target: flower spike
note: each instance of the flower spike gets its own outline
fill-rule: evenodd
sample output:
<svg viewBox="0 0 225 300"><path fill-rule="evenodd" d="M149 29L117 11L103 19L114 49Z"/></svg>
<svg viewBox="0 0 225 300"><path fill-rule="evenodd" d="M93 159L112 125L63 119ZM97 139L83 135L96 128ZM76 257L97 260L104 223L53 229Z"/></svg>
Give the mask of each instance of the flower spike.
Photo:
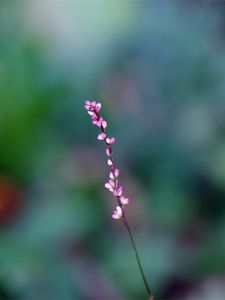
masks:
<svg viewBox="0 0 225 300"><path fill-rule="evenodd" d="M101 103L97 103L96 101L91 101L87 100L84 106L90 116L92 120L92 123L101 129L101 133L97 136L98 140L105 141L106 147L107 163L110 169L109 174L109 179L107 183L105 183L105 188L109 190L116 199L117 203L116 207L113 212L112 217L113 219L117 220L121 219L123 223L127 229L135 255L138 265L148 296L148 300L153 300L153 297L145 276L143 270L139 257L135 243L129 226L125 214L125 206L130 203L130 199L125 197L123 194L123 188L119 184L119 180L118 180L120 172L118 168L116 168L112 155L112 146L116 141L115 137L109 137L106 130L107 126L107 123L99 114L102 106Z"/></svg>
<svg viewBox="0 0 225 300"><path fill-rule="evenodd" d="M125 216L125 210L124 206L129 203L129 198L125 198L123 195L123 191L122 186L119 186L119 181L118 179L120 172L118 168L116 168L114 162L112 158L112 146L116 141L115 137L109 137L106 131L107 123L99 114L102 106L101 103L97 103L96 101L91 101L87 100L85 103L85 108L92 119L92 123L101 129L101 133L99 133L97 139L101 141L105 141L106 145L107 164L110 168L109 175L109 181L105 184L105 188L108 189L117 200L118 205L112 215L113 219L119 219Z"/></svg>

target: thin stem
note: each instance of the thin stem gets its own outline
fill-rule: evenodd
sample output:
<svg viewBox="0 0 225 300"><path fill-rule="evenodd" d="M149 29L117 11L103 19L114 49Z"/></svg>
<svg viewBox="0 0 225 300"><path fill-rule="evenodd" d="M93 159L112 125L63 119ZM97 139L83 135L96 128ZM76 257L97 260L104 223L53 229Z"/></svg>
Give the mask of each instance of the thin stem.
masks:
<svg viewBox="0 0 225 300"><path fill-rule="evenodd" d="M133 249L137 262L139 269L140 272L144 283L149 300L153 300L152 292L151 291L145 276L143 269L138 253L136 245L131 231L127 221L125 217L124 215L122 219L123 223L127 229L131 242Z"/></svg>

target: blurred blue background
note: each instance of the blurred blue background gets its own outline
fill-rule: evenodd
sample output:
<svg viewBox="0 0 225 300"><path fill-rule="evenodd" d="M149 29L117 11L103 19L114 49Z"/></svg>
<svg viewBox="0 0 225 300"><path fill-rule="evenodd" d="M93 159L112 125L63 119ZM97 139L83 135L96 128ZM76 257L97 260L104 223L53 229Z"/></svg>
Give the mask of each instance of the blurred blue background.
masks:
<svg viewBox="0 0 225 300"><path fill-rule="evenodd" d="M96 140L97 132L83 108L84 100L95 99L103 104L102 114L108 122L110 135L116 136L115 158L121 169L121 180L127 195L133 199L128 209L128 218L136 239L145 271L156 299L224 299L225 291L225 45L225 2L203 1L33 1L0 1L0 299L145 299L145 290L131 248L127 233L122 224L111 219L115 201L103 186L108 177L104 147Z"/></svg>

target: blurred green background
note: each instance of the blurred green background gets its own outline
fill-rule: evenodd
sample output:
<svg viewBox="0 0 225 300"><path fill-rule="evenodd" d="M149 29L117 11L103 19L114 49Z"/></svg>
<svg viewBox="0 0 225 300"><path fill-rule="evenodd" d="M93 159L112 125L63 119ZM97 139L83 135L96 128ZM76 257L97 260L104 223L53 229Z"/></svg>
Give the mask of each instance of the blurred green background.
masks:
<svg viewBox="0 0 225 300"><path fill-rule="evenodd" d="M127 195L133 199L128 209L128 218L136 239L147 277L156 299L224 299L225 291L225 40L225 2L203 1L32 1L0 1L0 299L93 299L100 300L145 299L145 290L131 248L127 233L122 224L111 219L115 201L103 186L108 177L104 147L96 139L98 131L91 123L83 107L85 99L95 99L103 104L102 114L108 122L110 135L116 136L115 158L121 169L121 180Z"/></svg>

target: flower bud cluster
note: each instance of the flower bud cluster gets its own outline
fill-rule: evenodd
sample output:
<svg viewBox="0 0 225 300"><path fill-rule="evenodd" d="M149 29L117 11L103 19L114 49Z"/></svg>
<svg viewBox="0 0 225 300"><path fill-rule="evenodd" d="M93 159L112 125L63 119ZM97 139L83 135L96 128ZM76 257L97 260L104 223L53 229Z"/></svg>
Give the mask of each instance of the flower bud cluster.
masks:
<svg viewBox="0 0 225 300"><path fill-rule="evenodd" d="M107 123L99 114L102 104L95 101L85 101L85 108L87 112L91 117L93 124L101 129L101 133L97 137L98 140L105 142L106 146L107 164L110 168L109 179L107 183L105 183L105 188L109 190L117 200L118 205L116 207L112 215L112 219L119 219L125 216L125 205L129 204L130 200L129 198L124 197L123 192L123 188L119 184L118 178L120 173L119 169L115 167L114 161L112 155L112 146L116 141L115 137L109 137L106 130L107 126Z"/></svg>

